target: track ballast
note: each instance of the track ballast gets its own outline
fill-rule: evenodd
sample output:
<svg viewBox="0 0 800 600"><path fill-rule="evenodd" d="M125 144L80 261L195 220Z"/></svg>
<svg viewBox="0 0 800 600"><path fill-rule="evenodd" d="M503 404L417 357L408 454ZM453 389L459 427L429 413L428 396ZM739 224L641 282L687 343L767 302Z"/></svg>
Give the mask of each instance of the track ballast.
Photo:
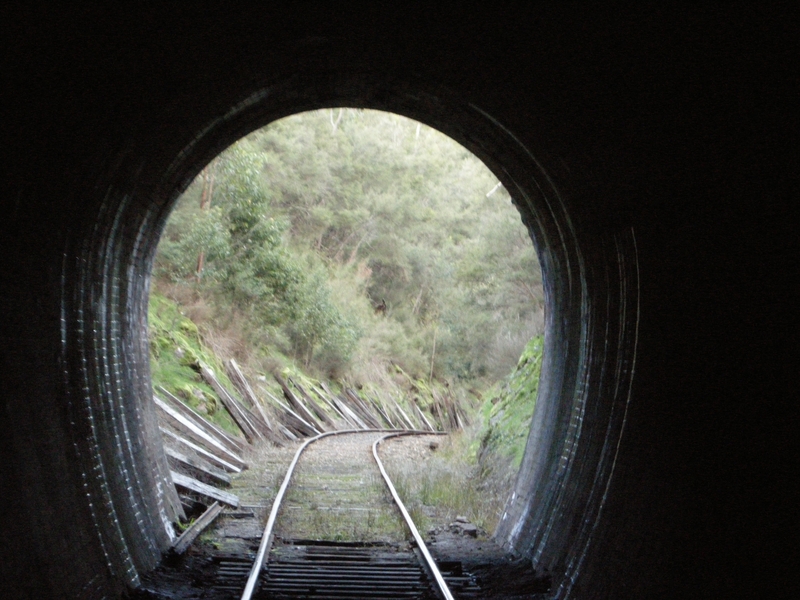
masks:
<svg viewBox="0 0 800 600"><path fill-rule="evenodd" d="M462 573L456 564L440 572L383 469L377 451L379 442L394 435L413 435L417 432L391 432L381 431L332 432L307 440L295 455L273 504L256 558L241 596L242 600L274 598L387 598L444 599L477 597L478 589L471 577ZM242 565L230 565L231 575L242 573ZM317 455L314 460L303 461L304 452Z"/></svg>

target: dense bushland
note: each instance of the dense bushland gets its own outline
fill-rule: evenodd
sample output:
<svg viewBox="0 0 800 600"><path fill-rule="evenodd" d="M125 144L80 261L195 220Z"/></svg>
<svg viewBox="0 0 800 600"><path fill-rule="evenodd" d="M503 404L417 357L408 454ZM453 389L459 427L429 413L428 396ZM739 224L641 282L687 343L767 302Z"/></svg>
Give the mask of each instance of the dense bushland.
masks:
<svg viewBox="0 0 800 600"><path fill-rule="evenodd" d="M200 325L252 355L238 358L263 368L263 359L290 360L314 373L363 384L386 380L395 365L415 379L468 383L478 390L511 370L526 342L541 330L543 303L538 263L528 236L508 196L485 166L461 146L434 130L396 115L371 111L338 109L300 114L275 123L244 138L213 161L188 188L178 202L161 243L155 269L155 290L176 299Z"/></svg>
<svg viewBox="0 0 800 600"><path fill-rule="evenodd" d="M543 296L538 262L526 231L506 192L482 163L462 147L436 131L394 114L348 109L304 113L277 122L238 141L206 167L178 200L157 252L149 315L154 385L165 387L223 426L236 428L196 372L200 360L224 378L224 360L234 357L268 397L282 395L270 373L279 373L309 388L325 383L335 389L353 388L409 413L434 415L435 407L458 406L461 415L476 417L466 431L448 442L443 465L418 482L434 498L443 489L479 490L469 512L486 527L495 522L511 477L519 464L536 395L542 348Z"/></svg>

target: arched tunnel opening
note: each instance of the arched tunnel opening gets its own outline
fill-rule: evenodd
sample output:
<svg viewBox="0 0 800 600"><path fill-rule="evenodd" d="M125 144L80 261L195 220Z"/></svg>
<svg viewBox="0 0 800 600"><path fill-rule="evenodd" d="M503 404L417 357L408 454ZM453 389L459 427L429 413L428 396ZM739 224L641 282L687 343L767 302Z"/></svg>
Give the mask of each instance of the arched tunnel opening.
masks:
<svg viewBox="0 0 800 600"><path fill-rule="evenodd" d="M498 528L497 538L510 549L531 558L536 569L564 573L565 594L579 571L612 476L629 397L635 352L638 314L638 272L634 231L617 231L609 238L592 239L596 232L579 232L555 185L534 154L491 116L442 89L430 91L415 81L398 82L362 75L321 76L278 81L231 106L223 118L203 126L155 177L154 186L123 194L111 187L67 248L62 265L65 288L62 300L61 359L69 402L72 448L89 505L92 535L96 536L111 574L127 585L136 585L139 572L152 568L169 540L164 535L174 517L174 499L161 480L167 468L156 431L150 389L145 325L150 271L155 250L175 198L214 156L244 133L301 110L345 106L380 109L403 114L443 131L489 165L513 198L541 258L546 300L548 304L542 379L529 441L513 494ZM557 557L543 558L544 549L561 535ZM591 270L587 268L586 244L599 244ZM580 480L592 482L581 490Z"/></svg>
<svg viewBox="0 0 800 600"><path fill-rule="evenodd" d="M193 177L193 171L197 171L198 167L194 164L189 171L188 178L194 180L190 187L194 193L181 195L181 203L180 214L184 220L189 219L189 223L201 223L202 216L212 203L211 199L207 195L211 189L211 193L221 188L229 190L230 198L222 193L212 202L217 210L226 211L230 209L225 206L238 206L236 198L243 194L240 182L245 180L244 170L239 174L235 175L232 173L239 173L238 168L244 169L244 166L238 167L233 165L251 165L252 171L247 169L247 181L251 177L264 177L264 193L270 195L270 200L264 199L257 185L247 189L247 198L263 198L259 200L254 200L259 206L259 214L263 214L265 218L285 218L285 211L296 211L298 216L291 218L291 222L298 221L293 225L287 225L291 231L295 232L295 227L299 228L302 221L312 219L307 216L299 216L308 214L310 210L306 203L312 202L315 207L317 202L324 203L325 210L336 210L337 202L335 198L337 194L348 195L347 207L356 206L368 206L366 197L360 197L358 193L339 184L328 182L325 176L331 171L336 173L338 178L349 180L348 169L354 169L358 174L359 180L365 189L369 189L371 194L377 194L381 188L379 168L385 166L382 162L390 159L374 157L365 161L361 160L355 163L357 167L352 166L345 169L344 165L349 161L336 162L333 156L337 153L329 149L318 148L315 152L314 147L318 144L334 143L329 140L338 140L343 145L341 151L349 155L351 151L355 155L359 150L363 152L364 147L371 148L376 144L379 135L393 135L391 147L396 154L390 153L389 155L394 158L404 156L403 151L399 149L398 135L402 140L402 134L398 131L405 131L413 141L413 153L417 161L424 161L422 149L428 139L431 146L440 149L435 155L437 159L444 160L441 155L446 152L451 151L459 156L458 165L467 163L474 166L474 155L468 158L463 148L453 144L451 140L438 135L433 131L429 129L422 130L422 136L420 137L421 130L419 121L411 121L400 118L394 113L389 113L365 110L362 106L359 110L349 109L345 113L340 109L328 111L326 106L326 110L319 110L305 113L275 122L275 127L261 127L262 123L257 120L250 123L250 127L258 128L255 133L250 134L226 150L215 158L210 167L206 164L202 165L202 176ZM586 410L587 398L576 393L568 393L563 396L553 390L562 390L565 384L562 380L565 376L563 372L565 363L569 363L570 358L557 358L546 363L544 374L544 386L548 385L544 402L563 405L551 407L547 406L541 410L545 416L537 422L536 438L531 442L531 447L528 451L525 459L528 466L524 468L530 470L532 465L541 464L541 455L545 450L547 444L554 444L563 448L549 451L551 455L557 456L560 463L557 471L553 471L552 468L544 470L544 474L539 473L535 476L541 478L541 483L537 485L543 487L552 485L557 490L559 486L555 481L565 476L573 467L573 462L578 454L575 449L583 433L583 416ZM494 509L498 518L502 517L499 539L503 542L506 548L520 555L529 557L532 544L522 531L519 514L529 509L531 498L537 496L536 488L529 485L531 474L526 470L518 477L514 477L517 473L518 468L513 469L513 473L505 474L505 467L497 469L498 477L504 480L508 477L512 477L511 485L515 480L520 479L516 490L505 488L496 491L492 488L491 495L496 494L501 497L496 500L497 504ZM186 302L178 302L185 308L191 305L192 300L188 300L189 295L194 300L198 301L201 307L200 314L206 313L209 309L208 304L201 298L206 294L218 293L222 293L220 283L215 284L211 283L202 284L198 274L198 270L196 266L197 250L188 252L191 257L191 271L185 271L187 261L183 258L177 258L178 254L170 254L170 250L162 251L160 265L163 279L157 280L164 285L164 289L169 289L177 295L174 297L182 297ZM286 183L280 183L287 177L286 172L290 167L288 161L297 161L305 167L300 171L307 175L302 184L312 190L316 190L315 185L322 185L323 180L327 182L324 189L327 200L317 197L312 193L307 193L308 197L301 199L295 189L294 184L290 185L287 192L281 192ZM487 148L491 149L491 160L496 164L503 164L503 150L494 148L487 142L481 142L480 125L462 122L458 123L458 127L468 129L471 133L471 144L477 148L483 148L482 152L486 155ZM518 206L527 207L514 211L513 207L509 212L521 212L525 215L528 223L535 219L534 212L530 210L530 206L535 206L537 202L542 203L538 210L548 210L540 208L548 201L540 193L535 198L529 191L526 196L515 198ZM556 348L557 356L564 357L567 353L568 346L561 338L565 335L564 331L553 326L551 320L547 337L550 347ZM182 236L188 236L184 239L190 239L192 229L190 225L187 225L187 221L178 220L171 231L173 238L167 244L167 248L180 248ZM621 432L621 422L613 422L613 415L608 415L609 423L602 422L600 427L606 438L602 442L605 448L615 448L615 439L608 439L608 436L619 436ZM396 197L393 203L398 204L405 202L413 206L424 202L425 206L429 205L428 197L431 192L419 190L414 194L415 198ZM481 189L478 197L489 206L494 206L493 212L497 213L506 210L497 205L497 200L493 198L490 200L484 197L486 192L493 193L497 191L498 186L485 184L486 189ZM618 388L622 389L624 394L628 394L628 382L631 375L631 368L618 366L608 370L618 373L617 375L627 380L617 382ZM492 336L494 331L488 323L487 326L473 331L458 331L461 336L470 336L476 338ZM555 289L563 289L563 282L560 288L551 287L548 293L551 298L558 298L553 300L558 308L555 312L556 315L562 315L564 310L560 308L569 302L559 298L563 292L556 293ZM459 193L463 195L460 187L458 192L451 192L443 198L438 199L439 204L434 204L438 207L445 207L451 204L459 204ZM525 401L530 407L534 404L538 380L538 376L530 375L536 379L531 382L516 380L513 386L521 385L532 388L535 392ZM375 137L370 144L365 139L362 146L357 146L351 150L348 144L352 143L353 136L360 137L357 133L350 132L344 133L350 129L361 132L361 136L371 135ZM390 186L394 188L402 188L403 172L398 163L392 172L392 179L396 182ZM430 359L430 372L427 371L428 362L425 367L425 376L430 384L433 373L433 358L437 352L436 338L434 333L432 354L428 355ZM507 376L518 362L520 352L528 338L526 338L513 357L513 362L508 362L502 375ZM183 394L194 402L196 398L204 393L193 387L194 396L184 388L180 389L176 387L171 391L179 395ZM599 481L598 485L606 484L610 471L602 472L609 467L599 467L599 471L594 474L595 479ZM635 287L635 270L623 274L625 280L619 285ZM459 223L464 223L467 227L477 230L480 223L472 223L465 214L460 214ZM322 172L326 175L319 174L311 165L317 163L321 160L331 161L330 165L326 165ZM488 450L486 456L486 463L482 463L482 468L489 470L494 470L495 466ZM347 264L354 262L355 252L361 244L353 244L344 255L351 254ZM630 332L626 332L629 338L623 342L630 345L635 345L635 324ZM402 364L404 356L400 353L391 355L391 364ZM264 164L254 157L261 156L261 147L270 149L270 158L263 157ZM304 145L302 150L298 151L296 147L302 139L308 145L309 135L316 141L307 148ZM454 109L450 107L445 107L442 112L445 122L452 117ZM318 250L321 244L322 234L317 234L315 226L313 244ZM551 564L543 565L537 561L534 568L540 572L545 571L549 572ZM521 181L522 174L515 176L503 170L503 176L517 182ZM387 223L388 231L399 231L401 226L399 222ZM435 410L431 408L428 417L441 428ZM524 424L524 434L523 443L528 437L530 414L528 412L528 417ZM599 496L596 497L596 503L590 510L602 511L602 501L598 500ZM280 388L275 385L271 398L278 397L283 398ZM443 171L438 171L434 168L428 169L421 167L420 171L424 172L439 173L444 178ZM384 213L370 216L369 221L375 220L387 219ZM235 188L229 188L226 183L228 177L235 177ZM225 304L225 312L230 311L234 312L238 310L234 304ZM281 380L294 377L288 368L281 376ZM506 497L511 496L513 490L513 501L508 505L507 509L503 510ZM281 152L290 153L289 148L292 148L291 158L278 158ZM506 268L496 265L483 265L495 273L498 268ZM162 391L154 385L155 394L163 396L167 392L166 388ZM366 251L359 255L365 261L371 256L372 252ZM440 339L439 354L446 350L446 343ZM614 459L606 456L601 458L601 463L609 464ZM486 483L478 479L473 485L481 484L481 489L487 490ZM456 385L447 389L455 392L462 383L450 381ZM606 323L607 317L596 317L604 323L604 327L616 326ZM206 208L197 209L204 197L208 204ZM454 236L462 235L454 228L453 230L444 234ZM243 233L238 236L243 239L247 238L250 244L250 233ZM635 348L630 348L622 354L633 356ZM272 381L272 376L267 370L266 377L260 377L264 381L268 380ZM252 304L259 302L256 298L248 296L248 303ZM321 179L320 184L307 180L316 176ZM257 326L254 320L250 322L249 328L252 332ZM406 405L405 409L409 414L414 415L413 408ZM389 291L389 296L393 305L398 302ZM462 198L464 211L468 205L468 199ZM533 274L538 274L538 265L532 265ZM528 237L528 244L532 243L527 233L523 234L521 228L520 236ZM526 302L536 302L538 298L527 297ZM595 421L587 423L587 429L596 426ZM290 200L278 200L282 194L287 195ZM558 269L555 263L550 264L551 272ZM495 525L494 518L492 518L490 531L494 531ZM564 280L564 275L552 275L558 280ZM488 243L502 244L503 240L488 241ZM458 489L451 489L451 495L458 495ZM464 170L461 175L465 177L472 171ZM530 174L532 161L525 168ZM552 256L552 250L544 248L548 255ZM417 297L415 302L419 302L419 296L415 290L413 295ZM442 280L441 286L453 285ZM453 378L455 371L445 371ZM430 99L429 102L443 102L439 99ZM637 318L633 315L626 318L633 321ZM253 163L247 162L246 157L252 157ZM422 420L419 424L424 428L427 424ZM265 344L269 342L266 334L263 339ZM374 390L374 391L380 399L380 390ZM623 398L618 401L623 404L628 401ZM567 425L558 422L559 420L568 421ZM557 436L562 439L553 440L551 436ZM484 495L491 497L489 492L485 490ZM335 263L335 258L331 255L329 259ZM464 315L460 318L468 319L470 315ZM311 381L303 385L308 389ZM508 203L507 197L503 193L505 203ZM582 517L591 522L592 517ZM564 320L572 320L572 318L560 317ZM635 248L632 246L628 249L635 252ZM241 254L236 264L243 259ZM572 348L580 348L580 345L573 345ZM338 119L334 120L334 114L338 114ZM182 177L180 181L187 181L186 177ZM409 214L398 209L398 213ZM237 332L231 332L231 336L236 336ZM328 385L333 386L333 382L327 381ZM163 229L160 224L156 231ZM517 321L516 327L519 328L521 324ZM519 194L520 190L516 190L513 194ZM379 227L377 231L387 231ZM439 287L439 283L434 281L434 285ZM364 323L364 327L369 327L369 323ZM542 527L552 527L551 523ZM567 386L575 386L571 383L566 383ZM587 368L582 365L578 370ZM395 106L390 100L389 106ZM464 190L472 189L468 185ZM178 275L176 269L182 269ZM595 490L591 493L597 495L597 491ZM492 184L497 180L490 179ZM516 231L509 227L508 231ZM212 269L210 277L214 277ZM556 504L563 500L555 500ZM578 361L586 360L579 357ZM392 94L386 94L390 99ZM456 129L451 124L450 129ZM193 350L188 352L193 356ZM199 370L196 364L194 370ZM404 364L402 368L409 369ZM355 384L359 389L361 384ZM415 91L416 96L421 92ZM302 237L301 233L294 234ZM421 110L415 114L422 114ZM207 135L214 135L213 131ZM433 157L426 159L433 161ZM549 281L545 277L545 284ZM352 99L346 100L353 103ZM202 380L198 375L197 380ZM486 435L490 432L487 428ZM426 173L426 177L432 177ZM398 192L392 192L395 196ZM427 245L422 247L429 249ZM576 564L580 561L576 558ZM307 361L304 366L308 367ZM366 249L369 244L364 245ZM151 333L151 344L153 338ZM476 442L481 440L475 438ZM340 125L343 131L339 130ZM633 240L629 239L628 244ZM486 174L491 178L491 174ZM531 229L527 229L528 234ZM388 317L384 315L384 320ZM552 369L552 373L547 369ZM335 376L330 376L335 380ZM426 349L431 352L430 348ZM416 134L412 133L416 130ZM209 183L213 180L213 184ZM551 232L551 236L555 234Z"/></svg>
<svg viewBox="0 0 800 600"><path fill-rule="evenodd" d="M448 134L487 164L513 196L540 256L548 301L543 377L526 453L497 538L553 575L553 597L671 597L677 593L731 597L787 589L777 537L788 518L772 486L785 457L791 419L775 419L751 403L754 394L782 408L784 374L777 316L784 293L778 284L788 247L786 161L774 161L790 112L781 102L788 46L764 15L736 15L720 20L709 14L607 16L569 8L427 15L385 10L324 15L307 8L281 6L261 13L157 13L141 18L103 13L93 20L74 14L25 15L4 21L17 43L7 69L11 93L4 198L2 277L2 487L7 504L3 512L2 589L6 597L117 597L157 564L169 544L174 500L162 483L167 466L157 436L144 336L150 268L158 239L177 193L223 148L257 127L296 112L333 106L373 108L408 116ZM743 338L758 349L757 358L742 362ZM749 38L732 35L755 22Z"/></svg>

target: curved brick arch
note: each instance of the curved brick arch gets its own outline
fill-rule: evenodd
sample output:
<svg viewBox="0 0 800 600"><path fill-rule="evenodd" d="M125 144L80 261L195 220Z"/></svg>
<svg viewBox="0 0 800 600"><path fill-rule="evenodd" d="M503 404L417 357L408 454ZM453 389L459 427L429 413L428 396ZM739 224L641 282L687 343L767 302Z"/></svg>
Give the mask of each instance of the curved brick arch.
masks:
<svg viewBox="0 0 800 600"><path fill-rule="evenodd" d="M763 378L773 365L769 318L757 326L737 318L753 301L727 274L741 268L768 288L779 272L757 256L779 256L788 237L774 147L785 113L759 111L763 90L776 89L768 69L745 68L781 45L756 35L742 42L739 21L700 14L609 16L568 9L509 8L473 12L333 11L281 6L257 13L156 11L148 15L57 15L8 19L16 45L8 71L11 97L3 203L2 306L2 490L9 490L3 521L2 584L7 597L100 597L117 595L155 564L168 541L169 498L157 486L164 463L154 430L144 332L149 263L173 198L206 161L239 136L282 115L320 107L344 105L393 110L437 127L476 153L505 182L530 229L543 265L548 305L545 373L526 455L497 537L553 575L556 597L660 597L701 590L718 597L740 592L746 557L765 553L761 534L773 521L741 517L762 501L753 483L761 463L781 441L781 424L759 429L766 417L750 404L753 391L775 400L780 377ZM761 349L758 372L743 367L734 383L723 376L734 360L740 328ZM741 229L765 214L772 219L770 228Z"/></svg>

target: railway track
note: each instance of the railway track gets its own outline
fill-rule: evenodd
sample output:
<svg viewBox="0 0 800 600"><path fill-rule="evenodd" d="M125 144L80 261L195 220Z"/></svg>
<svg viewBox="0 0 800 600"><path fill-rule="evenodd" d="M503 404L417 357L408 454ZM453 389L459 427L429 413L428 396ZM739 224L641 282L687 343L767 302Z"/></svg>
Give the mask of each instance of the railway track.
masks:
<svg viewBox="0 0 800 600"><path fill-rule="evenodd" d="M340 598L363 599L380 598L451 599L477 597L478 589L471 577L460 572L459 564L444 565L442 570L436 565L380 461L378 447L383 440L396 435L431 434L426 432L361 431L329 432L307 440L297 451L273 503L254 561L239 555L219 558L214 588L225 596L244 600L274 598Z"/></svg>

